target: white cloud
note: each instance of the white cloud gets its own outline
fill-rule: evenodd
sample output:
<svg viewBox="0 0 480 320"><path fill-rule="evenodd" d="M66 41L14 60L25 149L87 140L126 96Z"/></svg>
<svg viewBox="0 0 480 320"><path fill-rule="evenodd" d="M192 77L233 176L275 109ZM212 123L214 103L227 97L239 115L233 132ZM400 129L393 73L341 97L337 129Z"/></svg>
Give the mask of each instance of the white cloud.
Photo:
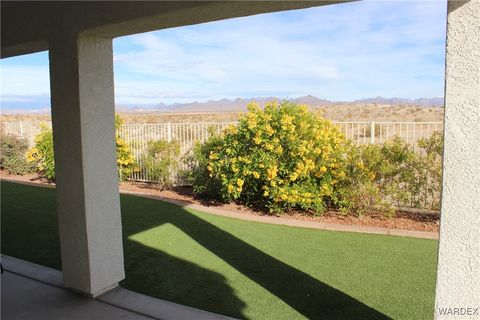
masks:
<svg viewBox="0 0 480 320"><path fill-rule="evenodd" d="M20 98L21 97L27 98L30 95L49 95L49 72L48 66L28 65L6 65L3 63L0 64L1 94L2 98L8 96Z"/></svg>

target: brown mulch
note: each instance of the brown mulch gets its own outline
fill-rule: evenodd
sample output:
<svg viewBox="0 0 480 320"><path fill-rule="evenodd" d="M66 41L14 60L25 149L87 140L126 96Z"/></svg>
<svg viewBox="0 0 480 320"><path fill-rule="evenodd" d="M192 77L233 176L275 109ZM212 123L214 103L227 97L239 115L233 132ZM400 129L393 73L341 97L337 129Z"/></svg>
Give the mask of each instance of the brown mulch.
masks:
<svg viewBox="0 0 480 320"><path fill-rule="evenodd" d="M426 212L411 210L397 211L394 217L388 218L378 214L372 213L359 217L348 215L344 215L335 211L330 211L321 216L309 215L299 211L293 211L281 216L296 220L321 222L330 224L355 225L370 227L435 232L439 232L439 214L434 212ZM265 212L254 210L238 204L232 203L226 204L208 201L194 197L191 187L175 187L171 190L159 190L153 183L131 182L122 182L120 185L120 191L126 191L140 193L147 195L158 196L191 204L196 204L210 206L229 211L251 215L265 215ZM49 184L47 180L35 174L30 174L22 176L10 175L0 170L0 177L28 182L35 182L43 184Z"/></svg>

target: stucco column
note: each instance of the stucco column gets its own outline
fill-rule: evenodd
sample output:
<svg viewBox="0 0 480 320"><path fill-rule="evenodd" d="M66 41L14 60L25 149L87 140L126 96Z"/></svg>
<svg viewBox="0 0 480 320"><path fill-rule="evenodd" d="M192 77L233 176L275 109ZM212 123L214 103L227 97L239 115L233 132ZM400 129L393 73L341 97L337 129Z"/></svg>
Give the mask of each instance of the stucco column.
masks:
<svg viewBox="0 0 480 320"><path fill-rule="evenodd" d="M480 314L480 1L448 1L445 106L445 133L443 186L440 231L439 256L437 276L435 315L437 319L480 319Z"/></svg>
<svg viewBox="0 0 480 320"><path fill-rule="evenodd" d="M124 277L124 271L120 208L115 149L113 65L112 40L79 35L64 35L51 39L49 45L52 119L55 155L57 194L57 206L64 282L66 286L89 295L95 296L117 285Z"/></svg>

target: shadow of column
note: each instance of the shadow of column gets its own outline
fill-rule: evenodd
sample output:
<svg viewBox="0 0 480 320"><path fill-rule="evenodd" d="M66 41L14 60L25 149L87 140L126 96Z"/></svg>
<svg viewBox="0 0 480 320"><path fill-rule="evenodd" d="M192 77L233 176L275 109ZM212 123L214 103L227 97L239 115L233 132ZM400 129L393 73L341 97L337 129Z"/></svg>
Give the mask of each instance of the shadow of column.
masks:
<svg viewBox="0 0 480 320"><path fill-rule="evenodd" d="M136 206L137 198L122 196L122 208L124 213L124 225L126 237L158 226L167 223L173 224L187 234L193 239L237 270L282 300L294 309L309 319L389 319L389 317L342 292L279 260L265 253L242 240L180 207L164 204L161 209L155 207L155 200L142 199L142 201L151 201L146 208L146 203L142 204L142 215L148 215L148 218L136 223L130 219L139 219L129 216ZM196 281L190 283L189 288L175 288L179 290L199 290L198 294L202 293L203 289L210 287L214 290L219 284L200 277L195 277ZM229 304L230 297L225 298L220 296L220 300L214 302L210 301L206 304L218 308L224 303ZM227 314L238 317L241 312L231 308ZM194 294L191 301L183 301L191 306L199 296ZM128 239L126 245L126 252L131 251ZM149 248L144 250L156 251ZM170 287L175 287L172 283Z"/></svg>

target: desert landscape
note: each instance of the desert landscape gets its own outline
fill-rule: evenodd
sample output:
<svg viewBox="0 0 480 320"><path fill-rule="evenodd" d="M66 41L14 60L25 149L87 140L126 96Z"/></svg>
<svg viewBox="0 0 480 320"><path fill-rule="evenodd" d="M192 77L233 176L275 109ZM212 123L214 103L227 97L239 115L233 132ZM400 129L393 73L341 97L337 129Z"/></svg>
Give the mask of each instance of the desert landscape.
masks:
<svg viewBox="0 0 480 320"><path fill-rule="evenodd" d="M290 100L297 103L308 105L311 110L320 110L325 117L334 121L384 121L407 122L442 122L444 113L443 104L443 99L436 98L426 99L396 99L376 98L366 99L349 102L335 102L324 100L311 96L306 96ZM183 104L165 105L161 103L153 106L141 107L134 107L117 106L116 110L122 117L126 123L153 123L178 122L187 123L210 122L227 122L236 121L240 115L246 111L246 105L253 101L263 107L267 102L275 100L282 101L273 97L261 98L246 99L238 98L234 100L225 99L200 103L196 102ZM22 121L27 122L48 121L52 120L49 113L26 113L10 112L6 110L0 116L0 122L9 122Z"/></svg>
<svg viewBox="0 0 480 320"><path fill-rule="evenodd" d="M444 109L440 107L429 107L409 106L397 105L399 106L383 105L333 105L331 106L311 107L311 110L320 110L325 117L333 121L384 121L413 122L439 122L443 121ZM161 113L157 112L137 112L134 111L130 112L118 112L127 123L147 123L170 122L199 122L236 121L243 112L195 112L175 113L165 112ZM33 116L32 119L37 119Z"/></svg>

